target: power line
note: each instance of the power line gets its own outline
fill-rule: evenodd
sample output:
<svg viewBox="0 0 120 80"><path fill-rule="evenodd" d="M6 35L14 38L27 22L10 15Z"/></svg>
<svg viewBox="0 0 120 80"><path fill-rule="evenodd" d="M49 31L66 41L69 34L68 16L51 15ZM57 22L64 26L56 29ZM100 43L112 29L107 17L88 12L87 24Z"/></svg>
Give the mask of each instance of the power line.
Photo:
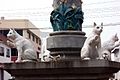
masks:
<svg viewBox="0 0 120 80"><path fill-rule="evenodd" d="M99 4L103 4L108 3L117 2L114 0L110 0L112 1L107 1L99 2L95 3L97 2L93 3L85 4L86 5L90 5ZM84 3L84 2L83 1L83 3Z"/></svg>
<svg viewBox="0 0 120 80"><path fill-rule="evenodd" d="M112 23L104 24L103 26L107 27L111 26L115 26L113 27L120 25L120 22L116 22L118 23ZM84 25L83 29L84 28L92 28L94 26L92 25Z"/></svg>
<svg viewBox="0 0 120 80"><path fill-rule="evenodd" d="M31 8L19 9L12 9L4 10L0 10L2 12L0 13L2 16L6 15L8 17L23 17L28 18L33 21L49 21L49 17L47 17L49 14L50 16L50 14L48 10L51 9L52 8L48 7L44 7L46 8ZM106 8L102 8L86 9L85 13L88 15L84 17L86 18L84 19L93 18L91 19L98 18L104 18L108 17L106 18L110 17L108 18L115 17L119 17L120 15L120 8L119 8L120 6L118 5L114 6L116 7L109 7L109 6ZM112 1L107 1L94 3L86 4L88 5L101 4L108 3L117 2L114 0L110 0ZM103 26L113 26L120 25L118 22L117 24L115 23L113 24L108 24ZM89 27L93 25L84 25L83 28L91 28ZM41 29L47 29L45 28L38 28ZM48 11L44 11L46 9L48 9L46 10ZM44 10L42 11L44 12L40 11L40 10ZM47 28L50 29L52 28ZM53 10L50 11L51 12ZM111 13L112 12L114 13Z"/></svg>
<svg viewBox="0 0 120 80"><path fill-rule="evenodd" d="M30 28L13 28L16 29L31 29L35 30L38 29L36 30L41 29L52 29L52 25L51 27L42 28L38 27ZM116 22L118 23L111 23L102 25L105 27L114 26L114 27L120 25L120 22ZM92 25L83 25L82 29L83 28L92 28L94 26ZM0 30L9 29L11 28L0 28Z"/></svg>
<svg viewBox="0 0 120 80"><path fill-rule="evenodd" d="M91 18L91 17L94 18L94 17L97 17L100 16L101 18L103 17L113 17L113 16L120 16L119 13L120 13L120 8L114 7L114 8L113 7L105 8L103 10L102 8L99 9L98 8L92 9L92 10L86 10L86 13L91 13L91 14L87 14L87 16L90 16L85 18ZM27 17L28 18L28 17L31 17L31 18L36 18L36 17L44 17L45 20L45 17L48 17L46 15L50 15L50 13L49 12L28 12L26 11L26 12L12 12L12 13L8 13L7 11L6 13L0 13L1 15L5 15L9 17ZM37 21L42 21L41 18L38 19L38 18L37 18ZM94 13L92 14L92 12L96 12L95 14ZM33 19L35 21L36 19ZM110 13L108 13L109 11ZM113 12L112 14L111 12ZM102 15L100 15L101 13ZM48 18L46 19L47 20ZM97 14L97 13L99 13ZM103 16L101 17L101 16ZM90 12L89 12L90 11ZM106 13L107 13L107 14ZM99 14L99 15L98 15Z"/></svg>
<svg viewBox="0 0 120 80"><path fill-rule="evenodd" d="M28 10L26 11L35 10L40 10L51 9L51 7L47 6L48 7L36 8L27 8L15 9L0 9L0 11L9 11L7 12L12 11L24 11Z"/></svg>

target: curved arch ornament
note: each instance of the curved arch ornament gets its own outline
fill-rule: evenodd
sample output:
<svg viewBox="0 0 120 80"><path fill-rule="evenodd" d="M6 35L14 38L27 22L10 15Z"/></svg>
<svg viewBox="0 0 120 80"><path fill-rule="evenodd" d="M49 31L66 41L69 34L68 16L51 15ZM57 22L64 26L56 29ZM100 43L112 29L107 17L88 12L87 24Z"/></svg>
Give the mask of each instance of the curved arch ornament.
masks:
<svg viewBox="0 0 120 80"><path fill-rule="evenodd" d="M53 29L53 31L62 31L71 30L75 30L82 31L82 25L83 21L84 17L83 19L83 14L81 6L82 2L79 2L82 0L54 0L53 2L53 6L54 10L51 12L50 21L52 25Z"/></svg>

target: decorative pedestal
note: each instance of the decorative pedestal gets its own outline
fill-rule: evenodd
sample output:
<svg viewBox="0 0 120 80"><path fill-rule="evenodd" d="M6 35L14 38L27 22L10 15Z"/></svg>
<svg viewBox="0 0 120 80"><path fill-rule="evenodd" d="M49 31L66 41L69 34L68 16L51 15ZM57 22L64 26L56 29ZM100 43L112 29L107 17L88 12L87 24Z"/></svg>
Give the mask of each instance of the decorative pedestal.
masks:
<svg viewBox="0 0 120 80"><path fill-rule="evenodd" d="M61 32L57 32L51 33L47 40L47 49L50 50L52 56L56 56L59 55L62 57L61 60L57 61L45 62L40 62L34 63L36 62L22 63L5 63L4 66L4 70L8 71L11 75L15 77L15 80L109 80L109 78L113 76L113 73L116 73L120 68L120 63L116 62L109 61L103 60L81 60L80 57L80 50L85 40L85 36L84 38L85 33L81 32L71 31L63 31ZM65 57L63 58L62 56L64 55Z"/></svg>
<svg viewBox="0 0 120 80"><path fill-rule="evenodd" d="M80 52L86 38L85 35L85 33L80 31L60 31L56 32L50 33L50 35L47 39L47 48L50 52L51 55L54 56L60 55L62 59L71 59L69 60L74 59L80 59Z"/></svg>
<svg viewBox="0 0 120 80"><path fill-rule="evenodd" d="M4 70L8 71L12 76L15 76L15 80L108 80L109 78L109 77L113 76L113 73L116 73L120 68L120 63L108 61L102 60L98 60L82 61L78 60L70 61L64 60L66 61L51 62L41 63L43 62L37 63L8 63L4 64Z"/></svg>

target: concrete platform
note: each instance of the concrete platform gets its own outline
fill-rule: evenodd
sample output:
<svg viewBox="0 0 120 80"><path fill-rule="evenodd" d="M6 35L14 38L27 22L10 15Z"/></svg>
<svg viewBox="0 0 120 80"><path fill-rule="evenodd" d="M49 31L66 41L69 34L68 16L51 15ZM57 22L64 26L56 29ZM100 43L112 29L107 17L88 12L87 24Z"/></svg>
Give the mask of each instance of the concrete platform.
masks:
<svg viewBox="0 0 120 80"><path fill-rule="evenodd" d="M109 78L109 77L113 76L113 73L116 73L119 69L120 71L120 63L110 61L102 60L89 60L91 61L86 60L82 61L78 60L71 61L67 60L62 60L64 61L50 62L41 62L37 63L33 62L29 63L5 63L4 66L4 70L5 70L17 78L14 80L108 80Z"/></svg>

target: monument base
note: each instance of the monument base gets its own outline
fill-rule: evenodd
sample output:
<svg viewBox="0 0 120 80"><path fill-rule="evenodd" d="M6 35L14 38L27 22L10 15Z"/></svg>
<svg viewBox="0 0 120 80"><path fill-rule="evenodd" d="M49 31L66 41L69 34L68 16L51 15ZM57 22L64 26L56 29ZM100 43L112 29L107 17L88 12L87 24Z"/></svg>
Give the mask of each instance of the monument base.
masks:
<svg viewBox="0 0 120 80"><path fill-rule="evenodd" d="M82 60L84 61L76 60L72 61L66 60L60 60L62 61L52 62L43 62L33 63L35 62L27 63L5 63L4 66L4 70L8 71L12 76L15 76L15 80L107 80L114 75L112 74L115 73L120 69L120 63L116 62L109 61L103 60Z"/></svg>
<svg viewBox="0 0 120 80"><path fill-rule="evenodd" d="M80 31L58 31L50 33L48 38L47 39L47 48L50 52L50 55L55 56L56 56L60 55L61 59L68 59L66 60L70 59L68 60L80 59L80 52L83 45L86 39L85 34L84 32Z"/></svg>

